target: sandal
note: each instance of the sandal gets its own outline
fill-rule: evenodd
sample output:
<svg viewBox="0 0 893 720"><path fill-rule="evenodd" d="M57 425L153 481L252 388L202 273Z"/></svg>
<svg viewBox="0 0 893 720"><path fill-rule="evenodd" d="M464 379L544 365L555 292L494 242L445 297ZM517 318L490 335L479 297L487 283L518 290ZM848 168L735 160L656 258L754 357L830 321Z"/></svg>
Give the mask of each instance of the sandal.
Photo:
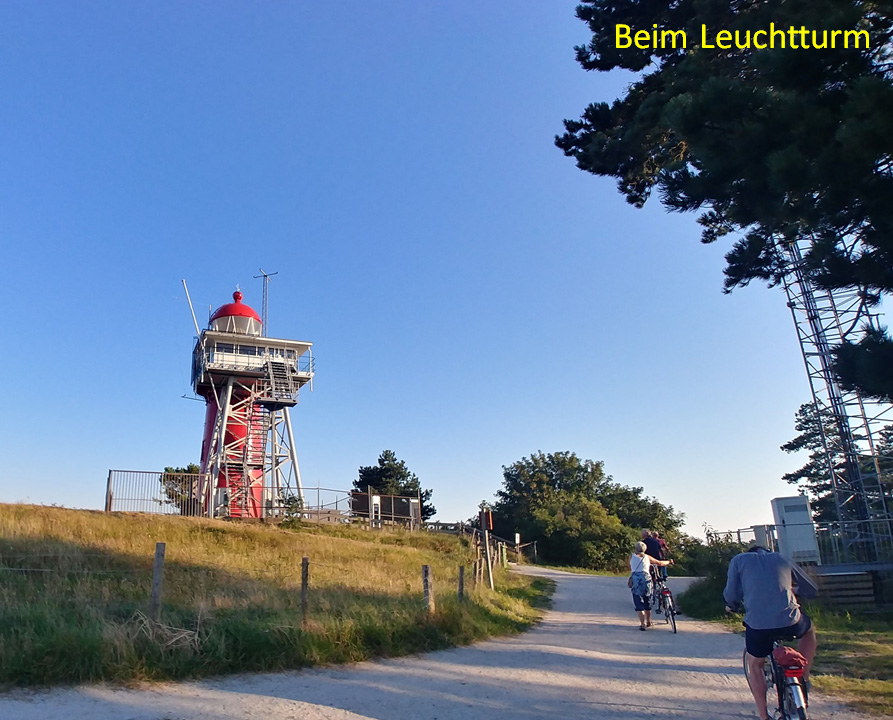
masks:
<svg viewBox="0 0 893 720"><path fill-rule="evenodd" d="M646 626L642 625L641 627L640 625L640 630L643 631L647 630L646 629Z"/></svg>

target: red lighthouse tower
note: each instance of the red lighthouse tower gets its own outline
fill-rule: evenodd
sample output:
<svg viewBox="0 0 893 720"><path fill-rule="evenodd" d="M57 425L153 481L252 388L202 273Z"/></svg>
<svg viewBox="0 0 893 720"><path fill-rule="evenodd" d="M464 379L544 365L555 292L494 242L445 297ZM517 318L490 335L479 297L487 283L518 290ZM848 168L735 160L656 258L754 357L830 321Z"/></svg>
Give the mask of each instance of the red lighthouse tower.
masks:
<svg viewBox="0 0 893 720"><path fill-rule="evenodd" d="M202 483L194 489L196 510L210 517L260 518L278 514L286 501L296 499L303 502L303 492L289 411L297 403L300 388L313 381L314 367L310 343L262 336L262 322L257 313L242 301L242 292L235 291L232 302L221 306L211 315L208 328L201 332L193 352L192 380L195 393L206 400L206 411L201 456Z"/></svg>

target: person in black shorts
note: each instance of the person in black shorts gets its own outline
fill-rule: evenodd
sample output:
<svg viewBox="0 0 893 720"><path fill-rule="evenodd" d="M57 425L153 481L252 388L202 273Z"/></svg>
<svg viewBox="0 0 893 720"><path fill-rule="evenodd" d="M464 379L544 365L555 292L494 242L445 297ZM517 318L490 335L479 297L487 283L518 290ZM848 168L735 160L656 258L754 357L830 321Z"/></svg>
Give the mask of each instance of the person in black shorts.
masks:
<svg viewBox="0 0 893 720"><path fill-rule="evenodd" d="M762 668L765 658L771 654L775 640L798 639L798 650L806 658L807 664L804 673L804 682L808 682L809 673L817 648L816 634L809 617L802 611L794 594L795 579L800 596L807 599L817 594L817 586L800 568L780 555L756 545L734 557L730 563L723 596L727 611L737 611L744 606L745 644L751 689L761 720L768 720L765 679Z"/></svg>

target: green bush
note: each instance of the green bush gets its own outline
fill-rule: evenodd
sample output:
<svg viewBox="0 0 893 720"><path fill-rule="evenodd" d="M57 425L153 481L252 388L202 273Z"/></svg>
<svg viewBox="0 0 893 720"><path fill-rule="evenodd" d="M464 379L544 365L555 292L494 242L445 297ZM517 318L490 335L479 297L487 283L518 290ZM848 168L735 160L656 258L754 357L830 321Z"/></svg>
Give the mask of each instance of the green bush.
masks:
<svg viewBox="0 0 893 720"><path fill-rule="evenodd" d="M722 595L726 582L729 564L732 558L744 550L745 546L733 540L729 534L722 535L707 529L707 544L691 545L686 560L691 574L701 577L679 596L680 607L689 615L704 619L715 619L727 617Z"/></svg>

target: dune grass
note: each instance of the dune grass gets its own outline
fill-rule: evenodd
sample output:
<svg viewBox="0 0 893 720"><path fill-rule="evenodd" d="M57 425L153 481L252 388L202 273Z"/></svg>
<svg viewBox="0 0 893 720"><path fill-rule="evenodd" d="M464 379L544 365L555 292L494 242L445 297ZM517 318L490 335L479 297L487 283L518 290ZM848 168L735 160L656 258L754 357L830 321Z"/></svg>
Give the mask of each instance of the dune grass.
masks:
<svg viewBox="0 0 893 720"><path fill-rule="evenodd" d="M883 717L893 717L893 612L853 612L825 607L814 603L803 607L814 623L817 632L818 650L813 669L812 682L816 690L836 696L859 711ZM720 622L743 634L742 615L729 615L725 613L721 598L723 582L708 578L693 585L678 598L681 608L691 616Z"/></svg>
<svg viewBox="0 0 893 720"><path fill-rule="evenodd" d="M123 682L170 679L247 671L270 671L426 651L526 629L536 620L551 588L546 581L499 571L496 593L470 587L471 547L455 536L299 525L289 528L190 518L70 510L26 505L0 505L0 687L103 681ZM158 624L147 621L155 543L166 542L162 609ZM432 567L437 610L429 615L423 603L421 565ZM307 623L301 624L301 558L307 556L310 562ZM457 600L458 566L466 566L466 601Z"/></svg>

